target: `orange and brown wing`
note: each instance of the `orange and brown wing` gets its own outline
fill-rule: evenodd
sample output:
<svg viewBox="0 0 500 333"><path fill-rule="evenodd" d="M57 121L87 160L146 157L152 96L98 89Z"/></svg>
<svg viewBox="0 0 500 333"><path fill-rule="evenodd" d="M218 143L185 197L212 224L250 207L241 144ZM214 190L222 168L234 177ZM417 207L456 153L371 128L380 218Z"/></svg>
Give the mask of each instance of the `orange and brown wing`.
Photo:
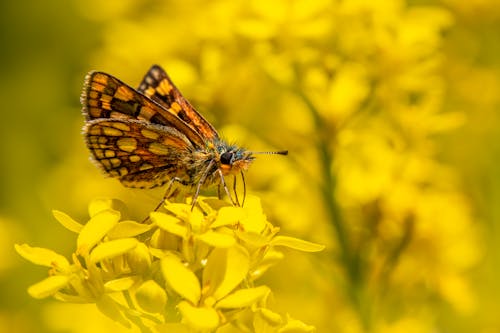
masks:
<svg viewBox="0 0 500 333"><path fill-rule="evenodd" d="M205 139L211 141L218 138L218 134L214 127L198 113L182 95L162 68L157 65L153 65L147 73L139 86L138 91L162 105L165 109L174 114L181 119Z"/></svg>
<svg viewBox="0 0 500 333"><path fill-rule="evenodd" d="M174 128L149 123L143 120L127 119L95 119L87 122L83 130L88 147L96 164L107 174L112 177L117 178L126 186L140 188L150 188L162 185L174 177L184 180L189 180L186 170L186 160L194 148L186 136Z"/></svg>
<svg viewBox="0 0 500 333"><path fill-rule="evenodd" d="M87 121L104 118L107 119L134 119L143 120L155 124L173 128L180 132L194 145L201 148L205 147L205 141L199 133L177 115L168 110L163 106L124 83L118 79L108 74L101 72L90 72L85 79L84 89L82 93L81 100L83 111Z"/></svg>

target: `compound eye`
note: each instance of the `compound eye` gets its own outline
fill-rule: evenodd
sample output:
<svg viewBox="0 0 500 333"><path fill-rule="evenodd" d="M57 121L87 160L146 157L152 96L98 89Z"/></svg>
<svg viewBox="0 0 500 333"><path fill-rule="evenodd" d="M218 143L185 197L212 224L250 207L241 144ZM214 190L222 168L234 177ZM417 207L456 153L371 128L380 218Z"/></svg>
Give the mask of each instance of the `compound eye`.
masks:
<svg viewBox="0 0 500 333"><path fill-rule="evenodd" d="M233 153L231 152L225 152L220 155L220 160L222 164L230 165L232 161L233 157Z"/></svg>

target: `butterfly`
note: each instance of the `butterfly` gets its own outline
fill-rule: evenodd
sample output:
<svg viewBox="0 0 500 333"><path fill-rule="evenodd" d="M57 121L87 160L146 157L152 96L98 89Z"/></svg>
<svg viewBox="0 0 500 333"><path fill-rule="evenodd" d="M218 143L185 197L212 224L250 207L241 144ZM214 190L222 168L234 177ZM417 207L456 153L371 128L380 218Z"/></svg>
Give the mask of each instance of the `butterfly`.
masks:
<svg viewBox="0 0 500 333"><path fill-rule="evenodd" d="M221 185L233 205L240 205L236 191L236 177L241 174L245 195L246 189L244 174L257 154L272 154L287 155L288 151L262 152L252 152L222 140L215 129L181 94L167 74L159 65L153 65L144 77L138 88L134 89L113 76L100 71L92 71L87 74L81 98L82 109L85 119L83 134L92 159L106 174L117 179L126 187L141 188L151 188L167 184L167 192L157 208L172 195L170 189L174 183L180 183L193 191L192 208L202 188L218 184L219 194ZM227 176L234 176L233 188L234 200L226 183Z"/></svg>

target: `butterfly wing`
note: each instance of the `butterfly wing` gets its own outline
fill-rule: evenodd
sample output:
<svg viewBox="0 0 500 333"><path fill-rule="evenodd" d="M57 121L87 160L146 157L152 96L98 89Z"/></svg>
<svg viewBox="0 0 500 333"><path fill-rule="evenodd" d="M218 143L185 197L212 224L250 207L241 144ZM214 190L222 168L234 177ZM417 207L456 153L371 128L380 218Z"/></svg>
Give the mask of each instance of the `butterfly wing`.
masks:
<svg viewBox="0 0 500 333"><path fill-rule="evenodd" d="M107 118L110 119L137 119L164 126L168 128L173 128L180 132L195 146L201 148L205 147L205 142L200 134L191 126L184 121L177 115L164 107L111 75L101 72L90 72L85 79L84 89L81 98L81 102L83 106L83 111L87 121L95 119Z"/></svg>
<svg viewBox="0 0 500 333"><path fill-rule="evenodd" d="M95 162L109 176L119 179L127 187L150 188L162 185L175 176L181 180L188 180L189 176L186 172L186 167L189 163L189 158L194 147L186 135L174 128L150 123L142 120L130 119L100 119L89 120L85 125L84 130L85 140Z"/></svg>
<svg viewBox="0 0 500 333"><path fill-rule="evenodd" d="M164 70L159 65L153 65L147 73L139 86L138 91L142 93L146 96L157 102L170 112L174 114L185 122L189 126L198 133L205 139L211 141L218 138L218 134L214 127L199 114L183 96L173 83Z"/></svg>

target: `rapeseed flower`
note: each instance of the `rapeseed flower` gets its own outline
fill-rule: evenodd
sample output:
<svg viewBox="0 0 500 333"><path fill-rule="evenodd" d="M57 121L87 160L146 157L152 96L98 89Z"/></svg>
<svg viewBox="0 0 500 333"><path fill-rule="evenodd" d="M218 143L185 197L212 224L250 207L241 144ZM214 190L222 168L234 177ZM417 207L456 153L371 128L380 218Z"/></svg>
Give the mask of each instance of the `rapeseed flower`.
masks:
<svg viewBox="0 0 500 333"><path fill-rule="evenodd" d="M54 211L54 216L63 226L77 234L76 249L70 260L52 250L17 244L16 249L20 255L35 264L49 267L49 277L31 286L27 291L35 298L53 297L64 302L79 303L95 303L102 313L126 327L137 326L144 332L167 332L187 330L202 332L213 332L226 325L231 324L251 330L271 332L286 332L292 328L297 332L311 332L314 328L288 316L282 316L270 309L268 300L272 292L269 286L259 285L257 281L267 269L283 257L278 248L286 247L308 252L322 251L323 246L290 237L278 235L279 229L269 222L263 212L258 197L249 196L246 207L233 207L218 199L209 197L201 198L193 210L190 203L166 203L162 212L158 211L151 212L146 224L128 220L122 220L120 211L113 209L112 200L94 200L89 207L90 220L82 225L61 211Z"/></svg>

